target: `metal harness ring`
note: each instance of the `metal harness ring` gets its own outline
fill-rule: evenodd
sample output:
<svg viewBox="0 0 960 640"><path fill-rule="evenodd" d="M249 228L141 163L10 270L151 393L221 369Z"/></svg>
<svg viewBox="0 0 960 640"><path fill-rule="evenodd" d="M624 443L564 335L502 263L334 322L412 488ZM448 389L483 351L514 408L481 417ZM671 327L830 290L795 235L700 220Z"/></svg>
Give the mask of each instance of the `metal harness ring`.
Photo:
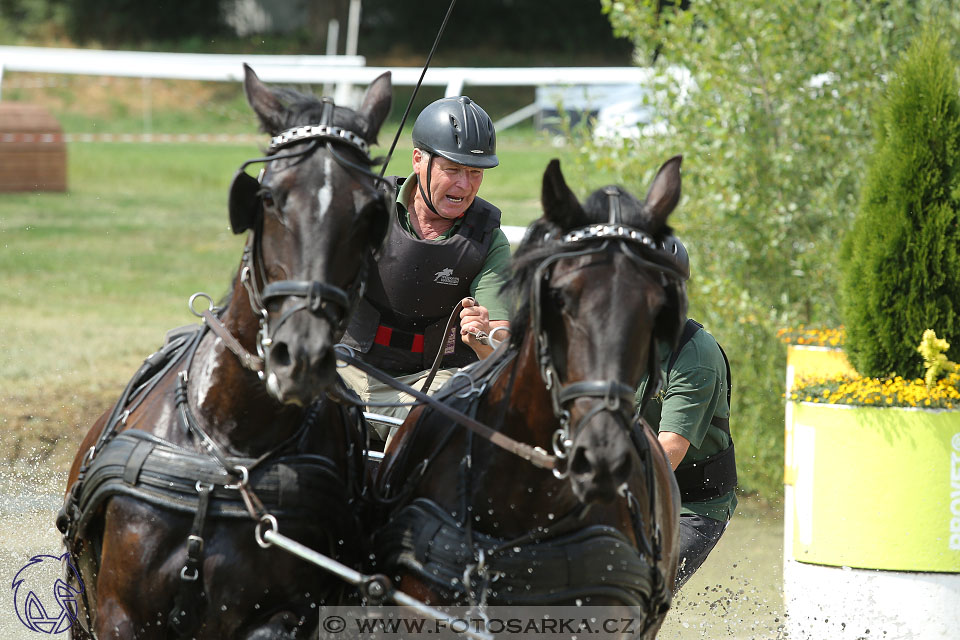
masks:
<svg viewBox="0 0 960 640"><path fill-rule="evenodd" d="M203 317L203 313L196 310L194 306L196 299L201 298L208 300L208 311L212 311L216 308L213 299L207 294L203 292L196 292L189 299L188 305L191 312L198 317Z"/></svg>
<svg viewBox="0 0 960 640"><path fill-rule="evenodd" d="M255 530L255 538L258 545L263 549L273 546L271 542L265 540L264 535L266 533L262 528L265 523L270 527L267 531L278 532L278 523L276 518L270 514L264 514L257 524Z"/></svg>

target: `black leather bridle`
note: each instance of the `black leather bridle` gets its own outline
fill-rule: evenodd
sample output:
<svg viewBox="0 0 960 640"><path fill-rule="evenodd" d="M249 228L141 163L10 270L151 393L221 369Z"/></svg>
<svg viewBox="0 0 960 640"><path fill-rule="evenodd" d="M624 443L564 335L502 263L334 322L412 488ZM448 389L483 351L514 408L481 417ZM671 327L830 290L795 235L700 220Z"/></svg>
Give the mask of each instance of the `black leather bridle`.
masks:
<svg viewBox="0 0 960 640"><path fill-rule="evenodd" d="M619 192L614 186L606 190L609 208L609 221L605 224L595 224L570 231L561 238L558 252L544 260L537 268L531 281L531 307L532 323L542 379L550 394L553 412L560 424L552 439L553 450L557 459L567 459L572 443L572 436L588 421L603 411L614 413L627 431L631 430L630 418L637 389L619 380L584 380L568 383L561 381L550 351L549 337L543 327L541 297L542 285L549 280L551 269L558 261L606 252L611 247L620 250L638 266L658 273L665 287L672 281L679 282L687 279L684 271L674 260L676 240L671 235L660 242L644 231L622 223ZM571 415L566 406L579 398L596 398L598 402L571 428ZM650 339L648 371L652 381L657 370L655 339L652 333ZM564 471L555 466L552 473L559 478L564 478L569 472L569 466ZM647 384L649 393L645 394L642 404L654 394L656 385Z"/></svg>
<svg viewBox="0 0 960 640"><path fill-rule="evenodd" d="M260 317L260 329L257 340L257 355L265 361L272 342L272 334L296 312L306 311L315 316L326 318L333 327L336 336L342 335L365 286L367 266L365 261L352 282L345 288L322 282L305 280L283 280L266 283L261 292L258 282L266 282L266 273L260 249L260 231L262 219L246 223L252 236L244 252L240 279L248 293L251 307ZM245 172L246 167L253 164L292 158L306 159L324 145L336 162L349 171L356 172L371 180L372 184L362 185L376 197L391 201L385 191L376 187L381 183L387 184L386 180L369 169L375 162L370 159L368 143L359 135L348 129L332 125L335 106L332 100L324 97L320 123L293 127L272 137L266 156L249 160L243 163L235 176L231 191L231 201L235 192L259 193L265 168L256 179ZM267 305L272 301L288 297L299 298L298 303L288 309L271 328L268 323ZM337 151L336 146L351 148L363 155L365 166L352 161ZM311 142L306 148L286 153L276 152L307 141ZM231 218L235 232L237 227L231 202Z"/></svg>

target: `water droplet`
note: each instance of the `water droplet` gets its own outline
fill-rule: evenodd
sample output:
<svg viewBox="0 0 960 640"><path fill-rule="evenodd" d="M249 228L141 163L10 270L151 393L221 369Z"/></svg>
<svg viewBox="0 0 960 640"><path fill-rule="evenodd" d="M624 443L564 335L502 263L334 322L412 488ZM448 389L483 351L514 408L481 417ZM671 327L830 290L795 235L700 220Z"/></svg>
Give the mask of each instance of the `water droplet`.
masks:
<svg viewBox="0 0 960 640"><path fill-rule="evenodd" d="M549 513L548 512L547 517L549 520L553 520L555 517L556 516L552 513Z"/></svg>
<svg viewBox="0 0 960 640"><path fill-rule="evenodd" d="M579 598L575 600L575 605L579 607L579 606L583 606L583 601Z"/></svg>

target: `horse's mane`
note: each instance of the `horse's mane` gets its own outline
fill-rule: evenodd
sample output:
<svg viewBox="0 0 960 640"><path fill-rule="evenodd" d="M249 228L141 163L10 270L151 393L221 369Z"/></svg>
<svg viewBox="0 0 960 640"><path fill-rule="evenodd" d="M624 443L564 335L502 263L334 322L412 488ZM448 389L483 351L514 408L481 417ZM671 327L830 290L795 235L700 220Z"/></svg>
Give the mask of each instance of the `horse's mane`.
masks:
<svg viewBox="0 0 960 640"><path fill-rule="evenodd" d="M561 226L547 213L530 225L523 240L511 260L511 275L501 289L501 294L510 300L513 311L510 318L511 342L518 347L529 328L530 310L530 298L529 293L536 270L546 258L562 253L572 253L583 248L582 244L572 245L561 242L563 235L577 228L609 222L609 198L605 192L609 187L594 191L582 206L582 215ZM658 241L674 232L668 225L664 225L653 234L651 228L653 221L643 202L619 186L613 186L619 194L621 214L623 224L651 233Z"/></svg>

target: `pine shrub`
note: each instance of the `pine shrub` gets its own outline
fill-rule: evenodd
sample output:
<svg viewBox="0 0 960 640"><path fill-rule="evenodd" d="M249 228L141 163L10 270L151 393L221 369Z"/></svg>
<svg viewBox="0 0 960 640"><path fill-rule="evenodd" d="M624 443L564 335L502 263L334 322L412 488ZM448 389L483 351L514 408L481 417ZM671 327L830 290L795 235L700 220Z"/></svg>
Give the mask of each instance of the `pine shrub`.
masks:
<svg viewBox="0 0 960 640"><path fill-rule="evenodd" d="M925 329L933 329L951 343L950 359L960 358L960 232L957 225L960 208L960 102L955 63L943 38L929 31L915 41L901 59L889 81L874 118L874 145L852 229L846 236L842 252L841 310L847 331L845 349L852 363L863 376L884 377L895 373L907 377L922 377L923 363L916 350Z"/></svg>

